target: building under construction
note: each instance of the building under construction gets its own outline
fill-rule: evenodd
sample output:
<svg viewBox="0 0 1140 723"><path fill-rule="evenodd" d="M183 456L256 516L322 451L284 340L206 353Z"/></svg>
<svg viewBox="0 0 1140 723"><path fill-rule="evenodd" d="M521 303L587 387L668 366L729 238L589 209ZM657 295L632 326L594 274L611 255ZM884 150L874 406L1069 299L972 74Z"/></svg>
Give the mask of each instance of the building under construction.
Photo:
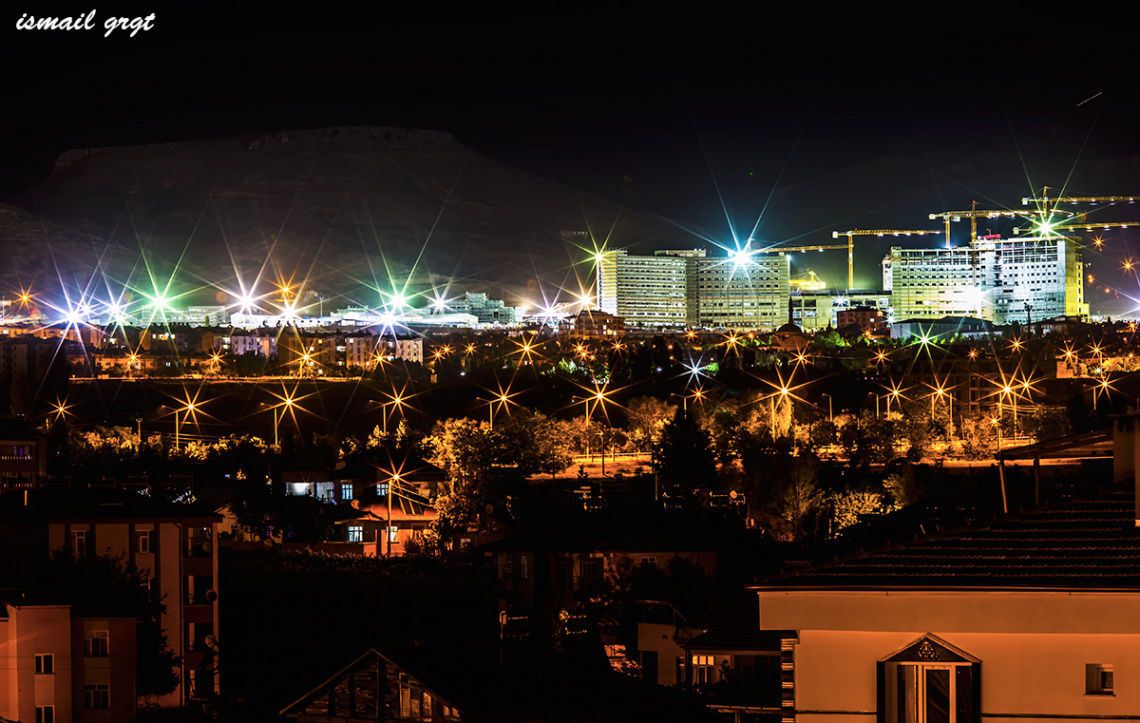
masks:
<svg viewBox="0 0 1140 723"><path fill-rule="evenodd" d="M929 214L929 219L943 221L944 230L934 229L835 231L831 237L846 240L845 244L792 247L742 248L714 258L701 250L657 252L655 256L630 256L625 250L603 251L595 255L598 303L602 310L625 318L628 326L774 329L788 320L789 310L803 328L817 329L836 324L836 313L854 302L880 311L889 296L891 320L938 319L947 316L973 316L999 325L1032 322L1061 317L1087 317L1090 309L1084 298L1085 273L1081 240L1070 232L1133 227L1137 222L1088 222L1088 213L1064 208L1068 206L1134 204L1140 196L1050 196L1047 187L1041 197L1022 199L1028 210L977 209ZM883 290L854 291L854 237L945 235L945 246L918 248L893 247L883 263ZM846 293L789 284L792 254L835 249L847 250L848 289ZM978 219L1005 221L1023 225L1008 238L1000 234L978 235ZM966 219L970 220L970 244L951 246L950 223Z"/></svg>
<svg viewBox="0 0 1140 723"><path fill-rule="evenodd" d="M917 249L891 248L889 262L891 304L895 319L940 318L946 316L971 316L1003 325L1017 321L1025 323L1064 316L1088 316L1088 305L1084 299L1083 257L1075 242L1061 236L1010 238L985 236L966 247Z"/></svg>

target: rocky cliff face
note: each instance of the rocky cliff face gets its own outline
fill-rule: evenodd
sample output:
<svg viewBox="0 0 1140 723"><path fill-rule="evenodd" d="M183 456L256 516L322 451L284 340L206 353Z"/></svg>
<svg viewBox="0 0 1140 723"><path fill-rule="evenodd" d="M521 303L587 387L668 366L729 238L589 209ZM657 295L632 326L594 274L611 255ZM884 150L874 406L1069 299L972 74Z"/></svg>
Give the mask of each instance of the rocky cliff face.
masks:
<svg viewBox="0 0 1140 723"><path fill-rule="evenodd" d="M346 300L376 304L375 289L412 276L421 285L452 278L521 289L544 277L556 285L577 286L575 276L590 280L593 268L573 263L587 255L565 241L564 232L592 230L622 246L652 238L656 247L694 244L667 222L501 164L457 143L450 134L432 131L368 127L348 127L138 146L74 150L60 155L50 180L15 206L0 207L0 242L11 256L1 279L9 286L60 282L78 288L106 275L115 283L145 289L153 273L162 283L173 273L180 290L236 287L232 279L306 279L325 294L345 294Z"/></svg>

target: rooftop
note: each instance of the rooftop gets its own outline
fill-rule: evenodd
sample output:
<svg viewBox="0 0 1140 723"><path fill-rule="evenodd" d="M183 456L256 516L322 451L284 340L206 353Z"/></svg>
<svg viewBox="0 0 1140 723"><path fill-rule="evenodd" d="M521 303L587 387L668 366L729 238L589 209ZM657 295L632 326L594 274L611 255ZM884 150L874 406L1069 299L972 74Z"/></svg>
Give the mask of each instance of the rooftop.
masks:
<svg viewBox="0 0 1140 723"><path fill-rule="evenodd" d="M1135 521L1134 492L1131 488L995 519L989 523L919 539L915 542L862 554L827 565L806 569L763 585L767 588L952 588L1041 589L1140 589L1140 534Z"/></svg>

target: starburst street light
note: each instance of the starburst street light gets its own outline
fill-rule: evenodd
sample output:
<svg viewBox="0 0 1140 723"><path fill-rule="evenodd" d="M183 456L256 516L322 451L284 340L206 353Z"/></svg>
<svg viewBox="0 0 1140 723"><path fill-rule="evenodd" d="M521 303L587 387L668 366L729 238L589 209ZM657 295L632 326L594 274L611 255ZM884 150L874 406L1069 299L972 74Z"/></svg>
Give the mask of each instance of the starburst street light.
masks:
<svg viewBox="0 0 1140 723"><path fill-rule="evenodd" d="M181 409L175 408L175 449L180 448L180 433L181 425L179 422L179 412L183 414L182 420L184 423L189 416L194 414L198 408L195 402L191 400L187 400L185 404ZM196 414L195 416L195 424L196 422Z"/></svg>
<svg viewBox="0 0 1140 723"><path fill-rule="evenodd" d="M946 400L948 404L948 413L950 420L950 428L952 434L953 424L953 397L947 389L944 382L939 382L932 390L930 395L931 405L931 420L934 420L936 398Z"/></svg>
<svg viewBox="0 0 1140 723"><path fill-rule="evenodd" d="M273 407L274 415L274 447L279 446L279 427L280 421L283 417L286 411L289 411L292 415L293 399L287 397L282 403Z"/></svg>
<svg viewBox="0 0 1140 723"><path fill-rule="evenodd" d="M489 399L484 399L488 404L489 426L493 432L494 417L496 406L500 409L506 409L509 417L510 413L510 404L516 404L511 398L517 396L522 392L518 392L510 393L511 382L504 388L501 383L497 382L498 386L497 392L490 392L493 396Z"/></svg>
<svg viewBox="0 0 1140 723"><path fill-rule="evenodd" d="M277 400L276 404L269 405L274 417L274 446L277 447L279 443L279 427L287 412L293 420L294 427L299 430L299 425L297 421L297 410L306 411L300 402L310 395L298 396L296 384L291 390L286 389L283 383L281 393L269 392Z"/></svg>
<svg viewBox="0 0 1140 723"><path fill-rule="evenodd" d="M70 408L74 405L67 404L66 400L59 400L58 398L48 414L50 415L54 415L54 421L58 422L62 420L66 421L67 417L71 415Z"/></svg>
<svg viewBox="0 0 1140 723"><path fill-rule="evenodd" d="M683 411L687 412L687 401L691 396L695 402L703 403L705 396L703 388L699 386L694 389L692 393L683 397Z"/></svg>
<svg viewBox="0 0 1140 723"><path fill-rule="evenodd" d="M1093 398L1094 414L1097 410L1097 401L1100 394L1108 395L1111 388L1112 389L1110 381L1107 379L1102 378L1093 388Z"/></svg>
<svg viewBox="0 0 1140 723"><path fill-rule="evenodd" d="M415 394L407 394L407 385L405 384L400 391L396 391L393 386L391 394L383 392L383 396L387 398L387 401L374 400L374 402L381 405L383 422L382 431L386 438L388 433L387 427L389 413L387 408L390 406L399 411L402 419L405 419L404 407L408 406L408 402Z"/></svg>
<svg viewBox="0 0 1140 723"><path fill-rule="evenodd" d="M907 398L902 394L906 389L898 385L892 381L890 388L883 396L886 398L886 413L889 418L890 414L890 408L891 402L893 399L897 403L901 399L905 400Z"/></svg>

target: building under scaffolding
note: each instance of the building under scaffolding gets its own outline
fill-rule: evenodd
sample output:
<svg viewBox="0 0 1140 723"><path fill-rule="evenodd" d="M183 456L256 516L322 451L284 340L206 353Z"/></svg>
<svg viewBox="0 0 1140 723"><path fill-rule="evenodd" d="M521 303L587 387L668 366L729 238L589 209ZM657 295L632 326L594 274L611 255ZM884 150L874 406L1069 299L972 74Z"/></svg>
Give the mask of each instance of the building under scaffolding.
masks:
<svg viewBox="0 0 1140 723"><path fill-rule="evenodd" d="M1088 317L1088 305L1084 299L1082 254L1074 241L1058 236L1043 237L1001 238L988 236L979 238L969 247L914 249L892 248L889 260L891 279L891 303L896 319L940 318L946 316L973 316L1002 325L1014 322L1031 322L1063 316Z"/></svg>

